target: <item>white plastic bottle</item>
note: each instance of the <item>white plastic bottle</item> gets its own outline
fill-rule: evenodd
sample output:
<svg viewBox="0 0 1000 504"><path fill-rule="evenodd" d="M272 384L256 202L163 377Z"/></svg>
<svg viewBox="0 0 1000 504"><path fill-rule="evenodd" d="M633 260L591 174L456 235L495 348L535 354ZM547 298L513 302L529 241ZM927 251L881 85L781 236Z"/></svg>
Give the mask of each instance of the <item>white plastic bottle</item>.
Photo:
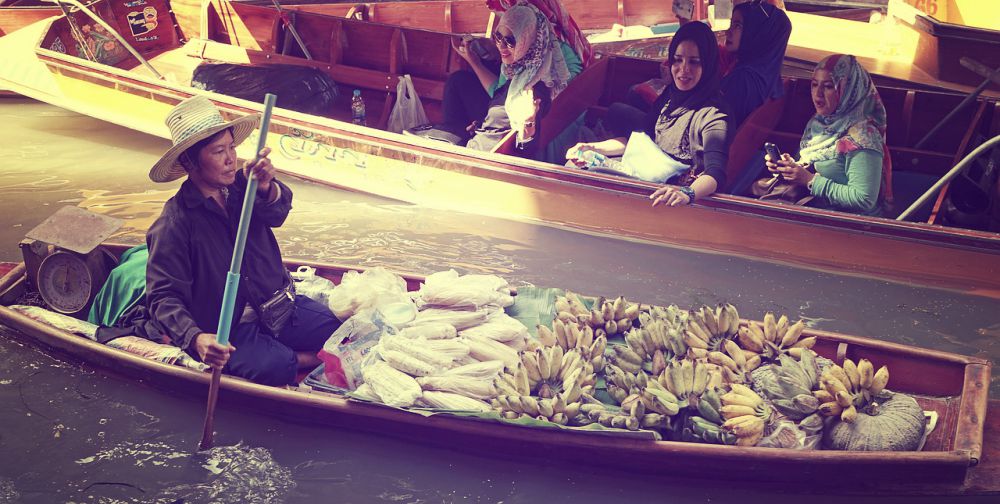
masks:
<svg viewBox="0 0 1000 504"><path fill-rule="evenodd" d="M361 91L358 89L354 89L351 102L352 120L353 124L366 125L366 116L365 105L361 96Z"/></svg>

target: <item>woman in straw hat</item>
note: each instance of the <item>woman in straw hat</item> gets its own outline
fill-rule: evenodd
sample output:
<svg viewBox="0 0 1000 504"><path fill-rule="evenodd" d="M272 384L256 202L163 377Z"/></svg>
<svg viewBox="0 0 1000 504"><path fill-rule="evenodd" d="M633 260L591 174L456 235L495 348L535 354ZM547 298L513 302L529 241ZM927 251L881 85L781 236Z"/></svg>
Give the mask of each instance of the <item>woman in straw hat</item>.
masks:
<svg viewBox="0 0 1000 504"><path fill-rule="evenodd" d="M272 229L281 225L291 209L292 191L274 177L274 168L267 157L269 149L263 149L257 162L240 170L234 149L257 127L260 117L256 114L226 122L217 108L205 97L197 96L179 103L166 119L174 144L152 168L149 177L156 182L168 182L187 176L177 193L166 203L162 213L147 232L149 259L146 271L146 307L151 328L176 345L210 365L223 368L227 373L270 385L293 384L299 369L319 365L315 355L339 324L327 307L303 296L295 296ZM234 310L229 346L218 345L215 334L249 173L258 179L257 199L247 233L242 274Z"/></svg>

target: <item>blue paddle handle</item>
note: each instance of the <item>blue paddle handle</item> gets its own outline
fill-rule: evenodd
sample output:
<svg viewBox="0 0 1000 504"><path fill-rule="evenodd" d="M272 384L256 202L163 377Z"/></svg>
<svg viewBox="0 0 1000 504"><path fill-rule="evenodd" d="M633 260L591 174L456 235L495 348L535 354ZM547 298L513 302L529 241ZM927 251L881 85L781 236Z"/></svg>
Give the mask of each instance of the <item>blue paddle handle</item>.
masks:
<svg viewBox="0 0 1000 504"><path fill-rule="evenodd" d="M240 279L240 271L245 248L246 238L256 196L258 181L252 174L248 180L243 202L241 214L236 235L234 249L230 269L227 275L225 287L217 332L217 342L223 346L228 344L233 312ZM266 140L271 114L277 97L269 92L265 97L264 110L260 126L260 132L257 147L252 163L257 161L259 152L266 146Z"/></svg>
<svg viewBox="0 0 1000 504"><path fill-rule="evenodd" d="M228 307L229 309L223 309L220 315L219 324L217 330L217 342L224 346L228 345L233 312L233 308L235 304L235 297L239 287L240 277L239 273L228 272L223 297L223 307Z"/></svg>

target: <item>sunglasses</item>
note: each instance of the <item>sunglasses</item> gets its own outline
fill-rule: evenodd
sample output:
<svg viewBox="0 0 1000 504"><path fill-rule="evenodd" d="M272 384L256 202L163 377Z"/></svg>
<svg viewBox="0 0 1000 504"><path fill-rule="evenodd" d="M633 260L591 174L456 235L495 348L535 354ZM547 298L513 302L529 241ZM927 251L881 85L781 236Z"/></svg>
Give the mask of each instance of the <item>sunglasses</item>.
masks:
<svg viewBox="0 0 1000 504"><path fill-rule="evenodd" d="M494 42L498 45L503 44L509 49L513 49L516 44L516 38L512 35L508 35L504 36L498 31L494 31L493 36Z"/></svg>

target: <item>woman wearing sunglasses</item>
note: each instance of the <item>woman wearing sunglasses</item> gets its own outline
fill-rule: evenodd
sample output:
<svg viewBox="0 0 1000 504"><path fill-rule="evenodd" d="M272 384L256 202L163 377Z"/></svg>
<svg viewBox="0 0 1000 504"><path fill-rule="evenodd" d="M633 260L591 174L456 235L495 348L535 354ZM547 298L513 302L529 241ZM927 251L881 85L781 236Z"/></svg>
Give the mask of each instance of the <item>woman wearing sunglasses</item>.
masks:
<svg viewBox="0 0 1000 504"><path fill-rule="evenodd" d="M490 150L511 130L517 131L518 149L525 155L530 157L537 148L531 141L537 136L539 115L544 114L551 100L566 87L568 81L580 71L580 61L569 46L557 40L550 22L535 6L522 3L509 8L501 17L492 40L499 54L501 62L499 75L495 74L472 48L467 39L455 47L456 52L469 64L473 72L457 72L449 77L445 87L443 105L444 127L463 139L472 135L466 146L478 150ZM568 65L567 55L572 57Z"/></svg>
<svg viewBox="0 0 1000 504"><path fill-rule="evenodd" d="M634 131L645 133L666 155L664 166L646 167L649 173L678 173L670 178L649 181L673 184L663 186L652 194L653 205L680 206L709 195L725 184L725 169L728 158L728 116L722 112L718 60L718 48L714 34L708 26L700 22L692 22L684 25L677 31L669 46L668 60L672 81L645 115L631 106L614 103L608 110L606 126L618 136L599 142L577 144L566 153L567 159L578 166L585 165L584 151L594 151L609 157L624 155L629 136ZM620 106L631 110L615 111Z"/></svg>

